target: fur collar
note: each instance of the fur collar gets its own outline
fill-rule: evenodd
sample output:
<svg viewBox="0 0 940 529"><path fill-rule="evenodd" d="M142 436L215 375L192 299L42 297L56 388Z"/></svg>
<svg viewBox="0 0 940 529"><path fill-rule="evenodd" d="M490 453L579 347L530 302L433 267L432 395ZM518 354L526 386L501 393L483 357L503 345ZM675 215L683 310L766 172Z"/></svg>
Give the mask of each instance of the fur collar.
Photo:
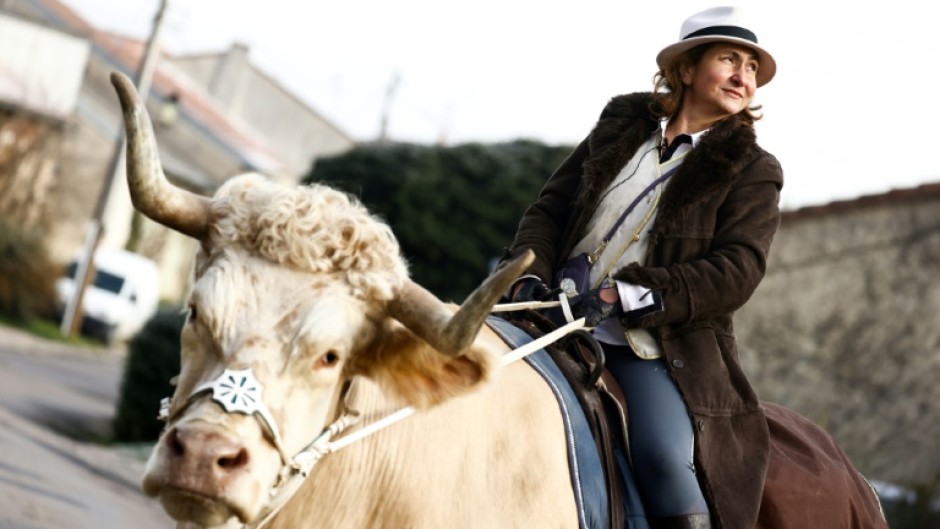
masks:
<svg viewBox="0 0 940 529"><path fill-rule="evenodd" d="M699 144L686 158L682 166L671 179L660 202L657 218L664 219L674 218L679 211L714 193L725 192L738 173L761 154L753 127L732 116L720 122L702 136ZM635 93L614 97L604 109L588 140L589 154L583 165L583 181L577 200L581 206L592 209L602 192L658 126L658 121L651 116L648 107L651 97L651 93Z"/></svg>

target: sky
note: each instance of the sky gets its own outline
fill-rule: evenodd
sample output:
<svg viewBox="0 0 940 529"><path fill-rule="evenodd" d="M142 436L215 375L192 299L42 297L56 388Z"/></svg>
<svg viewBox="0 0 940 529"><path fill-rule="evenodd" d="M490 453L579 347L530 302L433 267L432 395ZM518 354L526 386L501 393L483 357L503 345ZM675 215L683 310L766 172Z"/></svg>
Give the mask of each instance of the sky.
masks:
<svg viewBox="0 0 940 529"><path fill-rule="evenodd" d="M383 114L388 118L388 135L394 140L424 143L500 142L524 138L555 144L577 144L590 130L605 103L616 94L651 90L657 51L678 39L682 22L688 16L718 3L690 0L639 2L624 0L344 0L340 1L254 0L169 0L161 44L170 53L180 55L222 51L236 41L248 45L250 59L261 69L358 141L377 138ZM760 44L774 55L778 68L775 79L756 93L765 117L757 125L758 143L778 157L786 173L781 205L791 209L940 181L940 158L932 153L940 120L940 45L929 1L897 0L892 2L740 1L736 4L748 10ZM159 0L61 0L98 27L146 39L158 8Z"/></svg>

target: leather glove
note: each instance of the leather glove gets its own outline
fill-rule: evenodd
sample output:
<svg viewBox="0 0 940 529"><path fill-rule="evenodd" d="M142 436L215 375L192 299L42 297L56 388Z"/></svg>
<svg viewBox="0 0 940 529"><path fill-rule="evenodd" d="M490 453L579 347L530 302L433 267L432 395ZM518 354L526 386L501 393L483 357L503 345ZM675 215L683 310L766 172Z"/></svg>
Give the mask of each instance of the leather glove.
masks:
<svg viewBox="0 0 940 529"><path fill-rule="evenodd" d="M514 287L515 292L512 301L517 302L544 301L551 296L551 292L548 286L543 283L540 279L534 278L526 278L521 280L521 286Z"/></svg>
<svg viewBox="0 0 940 529"><path fill-rule="evenodd" d="M575 320L584 317L586 326L591 327L595 327L605 320L612 317L618 316L623 312L619 302L609 303L600 298L600 290L594 289L568 299L572 315Z"/></svg>

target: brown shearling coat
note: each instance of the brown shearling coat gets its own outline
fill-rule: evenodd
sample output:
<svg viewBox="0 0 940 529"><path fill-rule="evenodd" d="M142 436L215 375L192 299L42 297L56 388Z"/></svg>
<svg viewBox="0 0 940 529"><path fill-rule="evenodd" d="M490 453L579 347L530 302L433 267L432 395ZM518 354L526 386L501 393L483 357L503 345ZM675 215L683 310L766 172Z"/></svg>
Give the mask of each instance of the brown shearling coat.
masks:
<svg viewBox="0 0 940 529"><path fill-rule="evenodd" d="M778 203L783 181L781 168L776 159L757 145L754 128L733 115L708 131L667 184L651 232L650 246L644 264L634 263L613 273L614 278L660 290L666 310L623 324L649 329L661 344L668 365L688 407L697 434L696 461L701 482L719 528L750 529L756 525L768 460L769 438L767 422L756 395L739 364L731 315L748 300L764 275L768 252L780 218ZM602 192L659 124L648 113L649 93L614 97L605 108L593 130L546 183L539 196L523 216L507 258L531 248L537 258L528 271L549 283L554 269L564 261L581 236Z"/></svg>

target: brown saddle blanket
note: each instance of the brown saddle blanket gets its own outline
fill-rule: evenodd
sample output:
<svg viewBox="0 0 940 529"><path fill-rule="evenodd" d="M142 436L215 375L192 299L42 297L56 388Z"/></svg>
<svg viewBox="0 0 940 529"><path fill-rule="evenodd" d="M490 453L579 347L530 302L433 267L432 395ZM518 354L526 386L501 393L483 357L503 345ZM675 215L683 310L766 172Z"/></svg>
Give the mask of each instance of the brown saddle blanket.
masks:
<svg viewBox="0 0 940 529"><path fill-rule="evenodd" d="M770 454L757 527L763 529L843 528L850 529L888 529L878 496L867 480L856 468L831 436L819 426L789 409L777 404L765 402L762 406L767 419L770 435Z"/></svg>
<svg viewBox="0 0 940 529"><path fill-rule="evenodd" d="M757 529L888 529L876 492L830 435L818 425L782 405L766 402L762 406L768 424L770 436L770 455L758 521ZM598 366L598 356L603 361L602 353L582 335L563 340L546 348L576 393L591 427L604 469L607 474L611 528L622 528L627 514L623 512L621 481L611 476L617 471L615 448L627 434L627 404L615 379L602 365ZM536 313L522 313L511 322L536 338L554 329L554 324Z"/></svg>

